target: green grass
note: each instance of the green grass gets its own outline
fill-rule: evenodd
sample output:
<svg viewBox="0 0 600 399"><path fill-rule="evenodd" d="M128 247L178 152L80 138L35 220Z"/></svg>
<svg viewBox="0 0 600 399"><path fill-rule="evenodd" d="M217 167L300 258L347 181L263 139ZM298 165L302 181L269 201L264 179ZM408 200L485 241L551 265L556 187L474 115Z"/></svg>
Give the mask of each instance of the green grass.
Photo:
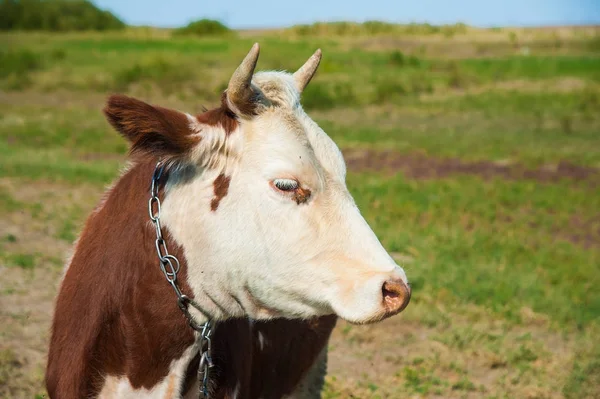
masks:
<svg viewBox="0 0 600 399"><path fill-rule="evenodd" d="M223 86L239 60L251 46L253 40L216 38L200 39L185 37L133 37L113 34L105 36L91 34L73 35L20 35L8 34L0 37L0 44L9 49L9 54L27 54L26 59L42 60L44 69L27 73L28 83L20 86L4 82L3 86L12 90L28 87L52 90L62 87L103 92L110 89L126 90L130 82L142 79L169 93L173 91L174 79L180 96L190 98L199 97L197 92L186 93L182 88L189 86L202 91L203 98L218 99L218 95L208 95L212 90L201 90L208 85L211 89ZM589 82L599 82L600 58L587 54L572 54L561 56L515 56L496 58L446 60L387 50L377 52L355 49L350 52L341 49L338 42L310 37L298 41L286 42L270 37L262 40L263 48L259 69L295 69L318 47L322 47L325 54L318 81L322 86L318 93L332 98L326 103L336 107L348 105L348 90L353 90L351 101L358 104L376 104L389 100L391 93L381 93L389 86L398 88L401 95L414 95L453 88L463 89L479 85L518 80L542 81L564 77L576 78ZM319 106L323 104L312 101L311 105ZM24 63L17 60L6 64Z"/></svg>
<svg viewBox="0 0 600 399"><path fill-rule="evenodd" d="M391 251L414 254L415 262L405 268L413 281L416 297L421 289L431 294L447 295L454 300L484 305L518 321L520 308L526 306L545 314L560 323L581 327L593 321L600 321L600 293L595 288L600 282L596 267L600 262L600 253L598 249L587 251L566 240L579 230L570 221L579 215L584 218L594 215L600 207L600 198L594 188L578 188L565 184L541 185L531 181L508 182L500 180L485 182L473 177L455 178L439 181L411 181L400 176L388 178L369 174L348 177L349 184L359 206L376 231L383 239L383 245ZM558 266L568 264L569 268Z"/></svg>
<svg viewBox="0 0 600 399"><path fill-rule="evenodd" d="M480 79L486 81L493 81L513 79L522 79L539 80L565 76L588 78L594 81L600 81L600 58L588 56L564 57L556 57L541 56L537 57L525 56L517 56L513 57L500 59L473 59L461 60L458 64L464 74L477 76Z"/></svg>
<svg viewBox="0 0 600 399"><path fill-rule="evenodd" d="M4 107L0 113L0 149L4 154L0 176L26 177L38 179L70 181L74 183L88 181L99 183L107 183L117 174L127 149L126 143L105 121L100 109L92 111L75 107L58 109L54 107L40 107L27 105L19 107Z"/></svg>
<svg viewBox="0 0 600 399"><path fill-rule="evenodd" d="M417 152L439 157L449 157L473 160L513 161L533 165L569 161L576 164L600 166L600 116L599 90L590 88L567 93L506 91L502 90L418 100L404 98L402 104L396 107L357 109L344 109L334 113L319 113L317 118L332 137L340 144L347 147L369 147L383 149L392 149L406 153Z"/></svg>
<svg viewBox="0 0 600 399"><path fill-rule="evenodd" d="M18 253L14 254L11 254L7 259L8 264L25 269L33 269L35 266L35 256L31 254L27 253Z"/></svg>
<svg viewBox="0 0 600 399"><path fill-rule="evenodd" d="M0 187L0 208L8 212L13 212L21 210L23 206L23 204L12 197L9 192L2 187ZM6 235L7 241L10 239L11 235Z"/></svg>
<svg viewBox="0 0 600 399"><path fill-rule="evenodd" d="M4 51L0 51L0 78L5 78L13 74L19 75L27 73L30 71L41 69L42 63L37 53L26 50L14 51Z"/></svg>
<svg viewBox="0 0 600 399"><path fill-rule="evenodd" d="M4 241L9 242L15 242L17 241L17 237L13 234L9 234L11 233L7 234L3 237L3 239Z"/></svg>
<svg viewBox="0 0 600 399"><path fill-rule="evenodd" d="M593 345L587 344L582 346L578 352L577 357L574 363L572 371L567 380L563 388L562 392L565 398L571 399L588 398L595 398L600 396L600 351L597 345ZM594 333L598 333L597 328Z"/></svg>

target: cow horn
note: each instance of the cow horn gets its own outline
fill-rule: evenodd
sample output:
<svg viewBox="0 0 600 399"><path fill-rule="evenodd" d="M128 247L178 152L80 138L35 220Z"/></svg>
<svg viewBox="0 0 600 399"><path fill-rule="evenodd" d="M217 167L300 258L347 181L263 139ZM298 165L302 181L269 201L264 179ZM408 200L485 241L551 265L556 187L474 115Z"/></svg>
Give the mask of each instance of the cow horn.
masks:
<svg viewBox="0 0 600 399"><path fill-rule="evenodd" d="M307 60L305 64L296 71L293 75L297 88L301 92L303 91L310 81L314 75L319 65L322 55L321 49L317 49L315 53Z"/></svg>
<svg viewBox="0 0 600 399"><path fill-rule="evenodd" d="M257 62L259 54L259 47L258 43L255 43L240 65L238 67L233 74L228 84L227 91L227 97L230 103L238 110L248 109L249 102L252 102L252 98L255 94L251 86L251 81Z"/></svg>

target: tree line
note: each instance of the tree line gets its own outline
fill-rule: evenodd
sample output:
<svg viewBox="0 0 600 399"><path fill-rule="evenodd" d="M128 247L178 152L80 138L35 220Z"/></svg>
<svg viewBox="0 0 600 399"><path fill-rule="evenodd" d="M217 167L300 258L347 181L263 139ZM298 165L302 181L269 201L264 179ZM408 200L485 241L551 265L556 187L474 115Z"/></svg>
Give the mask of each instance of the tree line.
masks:
<svg viewBox="0 0 600 399"><path fill-rule="evenodd" d="M110 12L100 9L88 0L0 0L0 30L31 30L54 31L60 32L69 31L96 30L107 30L122 29L126 24Z"/></svg>

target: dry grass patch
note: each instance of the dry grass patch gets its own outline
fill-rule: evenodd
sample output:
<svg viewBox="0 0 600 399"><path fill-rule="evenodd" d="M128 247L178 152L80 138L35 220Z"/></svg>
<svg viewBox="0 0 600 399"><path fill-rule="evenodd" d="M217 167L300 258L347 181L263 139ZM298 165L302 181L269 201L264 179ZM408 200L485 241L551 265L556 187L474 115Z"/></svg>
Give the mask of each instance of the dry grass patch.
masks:
<svg viewBox="0 0 600 399"><path fill-rule="evenodd" d="M373 326L354 326L341 321L332 337L326 398L386 398L409 397L444 398L512 397L527 398L562 398L561 391L570 374L577 343L573 336L566 336L552 328L546 317L523 307L522 312L526 316L522 323L514 324L493 316L484 308L473 306L445 306L422 295L403 315Z"/></svg>
<svg viewBox="0 0 600 399"><path fill-rule="evenodd" d="M70 251L71 243L85 214L90 211L101 193L101 187L86 185L75 187L62 184L2 178L0 180L1 206L4 211L4 220L0 229L0 306L0 397L23 398L41 397L44 393L43 378L50 324L54 299L62 271L64 260Z"/></svg>

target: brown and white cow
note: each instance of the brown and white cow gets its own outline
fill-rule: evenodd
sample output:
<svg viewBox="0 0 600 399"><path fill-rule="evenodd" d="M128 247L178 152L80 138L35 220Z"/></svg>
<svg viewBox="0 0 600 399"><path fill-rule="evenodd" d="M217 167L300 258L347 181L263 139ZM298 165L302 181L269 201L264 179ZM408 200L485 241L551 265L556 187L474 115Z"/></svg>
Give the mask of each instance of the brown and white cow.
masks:
<svg viewBox="0 0 600 399"><path fill-rule="evenodd" d="M158 159L168 164L166 184L161 188L163 234L171 252L182 262L178 279L182 291L195 299L204 312L192 310L196 322L216 321L212 353L216 366L211 374L212 398L319 398L325 370L326 345L337 316L354 323L373 323L400 312L408 303L411 294L404 271L393 261L361 215L345 185L346 168L340 150L321 128L302 110L299 97L317 69L322 54L319 50L296 73L262 72L254 74L259 48L255 45L231 78L220 107L195 116L159 107L120 95L110 97L104 113L115 129L131 142L131 163L88 219L65 273L56 304L46 377L47 390L52 398L171 398L195 396L195 373L198 366L198 339L177 306L176 297L159 268L155 245L156 232L148 216L149 185Z"/></svg>

